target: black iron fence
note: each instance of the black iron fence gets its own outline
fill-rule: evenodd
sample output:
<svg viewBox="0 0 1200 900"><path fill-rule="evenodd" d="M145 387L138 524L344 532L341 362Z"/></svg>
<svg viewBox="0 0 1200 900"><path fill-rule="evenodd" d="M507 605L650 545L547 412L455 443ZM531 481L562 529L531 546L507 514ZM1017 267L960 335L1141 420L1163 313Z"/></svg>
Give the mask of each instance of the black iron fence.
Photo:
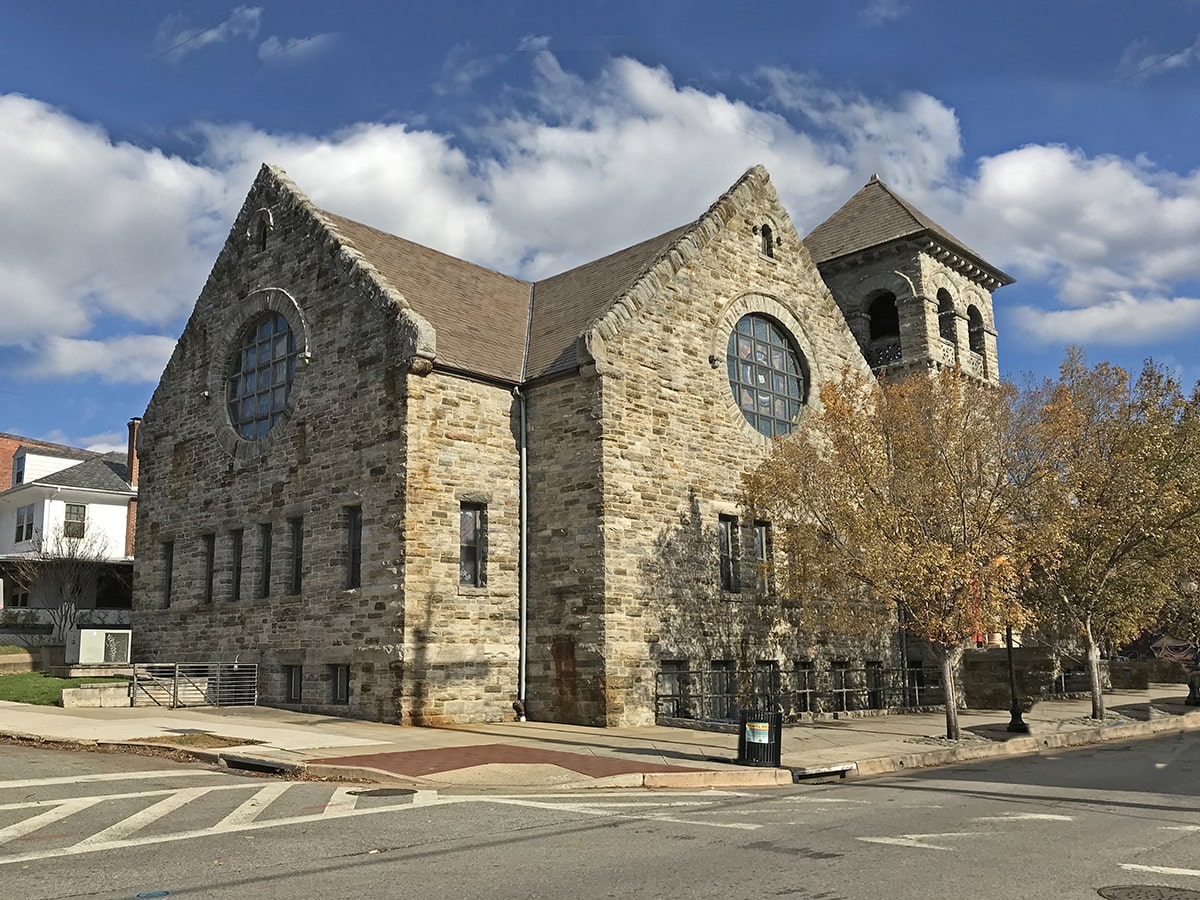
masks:
<svg viewBox="0 0 1200 900"><path fill-rule="evenodd" d="M781 710L786 721L794 721L808 714L903 709L939 705L944 702L940 669L903 668L869 664L861 667L835 665L827 668L798 667L790 671L784 671L772 665L758 665L748 672L721 666L698 670L667 666L658 674L656 712L659 718L736 721L741 708Z"/></svg>

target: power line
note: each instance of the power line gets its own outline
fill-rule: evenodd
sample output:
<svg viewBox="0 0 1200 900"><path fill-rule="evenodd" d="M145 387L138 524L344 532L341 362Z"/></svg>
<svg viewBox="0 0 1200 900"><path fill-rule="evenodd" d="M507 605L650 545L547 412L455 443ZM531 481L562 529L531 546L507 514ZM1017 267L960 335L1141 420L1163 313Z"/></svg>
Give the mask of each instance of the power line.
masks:
<svg viewBox="0 0 1200 900"><path fill-rule="evenodd" d="M1138 76L1147 71L1163 64L1174 58L1181 56L1199 45L1200 45L1200 36L1199 36L1188 45L1178 50L1161 57L1158 59L1144 65L1120 80L1129 80Z"/></svg>
<svg viewBox="0 0 1200 900"><path fill-rule="evenodd" d="M209 28L203 28L196 31L190 36L182 41L150 57L150 61L169 54L208 33L219 29L246 10L242 7L236 7L230 15L216 25Z"/></svg>

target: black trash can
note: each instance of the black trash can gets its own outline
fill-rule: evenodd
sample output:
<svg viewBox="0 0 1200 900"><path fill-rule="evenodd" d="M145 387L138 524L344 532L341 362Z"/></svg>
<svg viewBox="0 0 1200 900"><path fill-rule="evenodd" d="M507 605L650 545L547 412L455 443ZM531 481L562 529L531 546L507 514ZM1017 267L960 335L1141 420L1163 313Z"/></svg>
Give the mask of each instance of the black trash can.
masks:
<svg viewBox="0 0 1200 900"><path fill-rule="evenodd" d="M766 767L780 767L783 712L766 710L741 709L739 719L739 734L737 764Z"/></svg>

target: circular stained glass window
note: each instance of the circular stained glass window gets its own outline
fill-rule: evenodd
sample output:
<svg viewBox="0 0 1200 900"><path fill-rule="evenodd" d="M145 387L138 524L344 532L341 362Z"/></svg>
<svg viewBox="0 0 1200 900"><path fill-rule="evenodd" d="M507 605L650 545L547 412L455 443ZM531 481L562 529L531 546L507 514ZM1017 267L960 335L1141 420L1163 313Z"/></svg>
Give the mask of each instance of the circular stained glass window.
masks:
<svg viewBox="0 0 1200 900"><path fill-rule="evenodd" d="M297 353L296 342L287 318L275 312L269 312L251 322L243 332L237 344L227 377L226 392L230 422L240 437L250 440L263 438L283 415L295 372Z"/></svg>
<svg viewBox="0 0 1200 900"><path fill-rule="evenodd" d="M806 381L803 360L790 337L774 320L760 314L749 314L740 319L729 339L727 350L728 376L734 399L748 422L761 433L769 437L788 434L794 428L806 396Z"/></svg>

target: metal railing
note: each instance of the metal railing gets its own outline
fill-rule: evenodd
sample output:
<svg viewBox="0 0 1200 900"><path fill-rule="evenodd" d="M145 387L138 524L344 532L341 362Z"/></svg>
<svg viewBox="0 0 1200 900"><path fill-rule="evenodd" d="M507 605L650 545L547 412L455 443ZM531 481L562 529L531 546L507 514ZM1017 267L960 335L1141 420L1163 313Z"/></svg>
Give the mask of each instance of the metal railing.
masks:
<svg viewBox="0 0 1200 900"><path fill-rule="evenodd" d="M227 663L138 663L133 666L132 705L154 705L172 708L191 706L228 706L257 705L258 693L257 664Z"/></svg>
<svg viewBox="0 0 1200 900"><path fill-rule="evenodd" d="M903 709L944 704L940 670L925 668L895 668L871 665L861 667L799 668L789 671L757 668L747 673L733 669L673 670L659 673L657 681L656 713L659 718L729 721L736 720L740 708L768 708L783 711L785 721L794 721L807 714Z"/></svg>

